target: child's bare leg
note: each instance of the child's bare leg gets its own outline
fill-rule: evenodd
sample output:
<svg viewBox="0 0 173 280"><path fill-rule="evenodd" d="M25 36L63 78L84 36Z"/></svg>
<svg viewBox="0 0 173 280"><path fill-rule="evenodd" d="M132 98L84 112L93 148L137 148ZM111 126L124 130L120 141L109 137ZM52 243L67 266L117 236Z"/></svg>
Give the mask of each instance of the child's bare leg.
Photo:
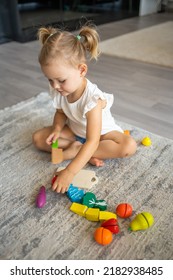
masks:
<svg viewBox="0 0 173 280"><path fill-rule="evenodd" d="M104 164L104 159L114 158L118 158L127 157L135 153L136 151L136 143L133 138L122 133L117 131L113 131L111 132L101 136L100 143L98 147L98 148L89 162L93 165L99 166L103 166ZM83 145L75 140L68 148L64 150L64 159L73 159L77 154Z"/></svg>
<svg viewBox="0 0 173 280"><path fill-rule="evenodd" d="M101 136L100 141L98 148L93 155L89 162L94 165L99 167L104 165L103 159L128 157L136 152L136 143L133 138L122 133L117 131L113 131ZM64 160L73 159L78 153L82 146L81 142L75 141L75 137L71 130L66 126L63 130L60 135L59 142L59 147L64 149L63 154ZM44 151L51 152L51 147L46 144L46 140L52 131L52 127L50 126L37 131L33 135L33 142L35 146L39 149Z"/></svg>
<svg viewBox="0 0 173 280"><path fill-rule="evenodd" d="M75 141L71 143L63 152L64 160L70 160L72 159L77 155L83 144L78 141Z"/></svg>
<svg viewBox="0 0 173 280"><path fill-rule="evenodd" d="M50 152L51 152L51 146L46 143L46 141L47 137L51 134L52 130L52 126L48 126L50 127L45 127L35 132L32 137L33 139L33 144L39 149L43 151ZM58 139L59 147L63 149L66 149L71 143L75 141L75 139L74 135L68 127L69 126L65 126L60 135L60 138Z"/></svg>
<svg viewBox="0 0 173 280"><path fill-rule="evenodd" d="M136 151L137 146L135 140L130 136L129 136L117 131L113 131L103 135L102 135L100 140L101 140L97 150L96 151L93 156L93 158L99 159L104 160L102 159L116 158L120 158L127 157L133 155Z"/></svg>

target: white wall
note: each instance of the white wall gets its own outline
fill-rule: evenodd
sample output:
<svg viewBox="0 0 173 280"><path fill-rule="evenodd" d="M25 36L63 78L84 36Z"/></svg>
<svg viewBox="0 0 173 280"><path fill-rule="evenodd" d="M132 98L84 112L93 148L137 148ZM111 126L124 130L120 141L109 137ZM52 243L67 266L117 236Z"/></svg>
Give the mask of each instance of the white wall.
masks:
<svg viewBox="0 0 173 280"><path fill-rule="evenodd" d="M140 0L140 2L139 15L141 16L149 14L156 13L160 10L161 2L161 0Z"/></svg>

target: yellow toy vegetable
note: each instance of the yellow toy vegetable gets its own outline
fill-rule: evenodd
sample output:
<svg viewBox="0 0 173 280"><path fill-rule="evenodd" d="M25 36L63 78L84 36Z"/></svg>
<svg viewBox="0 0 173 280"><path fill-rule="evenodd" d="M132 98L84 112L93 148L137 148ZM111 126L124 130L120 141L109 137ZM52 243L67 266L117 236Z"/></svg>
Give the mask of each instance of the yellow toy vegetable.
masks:
<svg viewBox="0 0 173 280"><path fill-rule="evenodd" d="M145 137L145 139L144 137L141 143L145 146L150 146L152 143L150 138L149 137Z"/></svg>
<svg viewBox="0 0 173 280"><path fill-rule="evenodd" d="M143 212L139 214L138 214L130 224L130 228L129 229L133 231L144 230L145 230L152 226L154 222L154 218L152 214L148 212Z"/></svg>

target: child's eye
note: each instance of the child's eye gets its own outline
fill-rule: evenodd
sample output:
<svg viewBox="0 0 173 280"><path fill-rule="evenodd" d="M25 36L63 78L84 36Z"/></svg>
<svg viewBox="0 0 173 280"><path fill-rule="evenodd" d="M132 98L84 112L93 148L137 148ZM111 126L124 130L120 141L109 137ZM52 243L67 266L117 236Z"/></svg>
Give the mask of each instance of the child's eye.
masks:
<svg viewBox="0 0 173 280"><path fill-rule="evenodd" d="M61 83L61 84L65 82L67 80L63 80L58 82Z"/></svg>

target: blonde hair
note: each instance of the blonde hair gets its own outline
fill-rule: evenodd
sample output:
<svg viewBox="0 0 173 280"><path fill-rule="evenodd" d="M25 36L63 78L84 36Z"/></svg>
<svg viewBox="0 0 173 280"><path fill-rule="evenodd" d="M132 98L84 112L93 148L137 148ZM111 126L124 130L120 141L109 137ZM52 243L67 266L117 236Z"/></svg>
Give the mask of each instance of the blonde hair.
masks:
<svg viewBox="0 0 173 280"><path fill-rule="evenodd" d="M75 66L81 63L86 63L87 59L93 59L97 60L100 53L98 45L99 43L99 35L94 26L83 26L79 31L77 36L70 32L50 27L47 28L43 27L38 30L38 35L39 41L43 44L39 56L39 64L43 65L47 64L50 60L60 58L71 64Z"/></svg>

